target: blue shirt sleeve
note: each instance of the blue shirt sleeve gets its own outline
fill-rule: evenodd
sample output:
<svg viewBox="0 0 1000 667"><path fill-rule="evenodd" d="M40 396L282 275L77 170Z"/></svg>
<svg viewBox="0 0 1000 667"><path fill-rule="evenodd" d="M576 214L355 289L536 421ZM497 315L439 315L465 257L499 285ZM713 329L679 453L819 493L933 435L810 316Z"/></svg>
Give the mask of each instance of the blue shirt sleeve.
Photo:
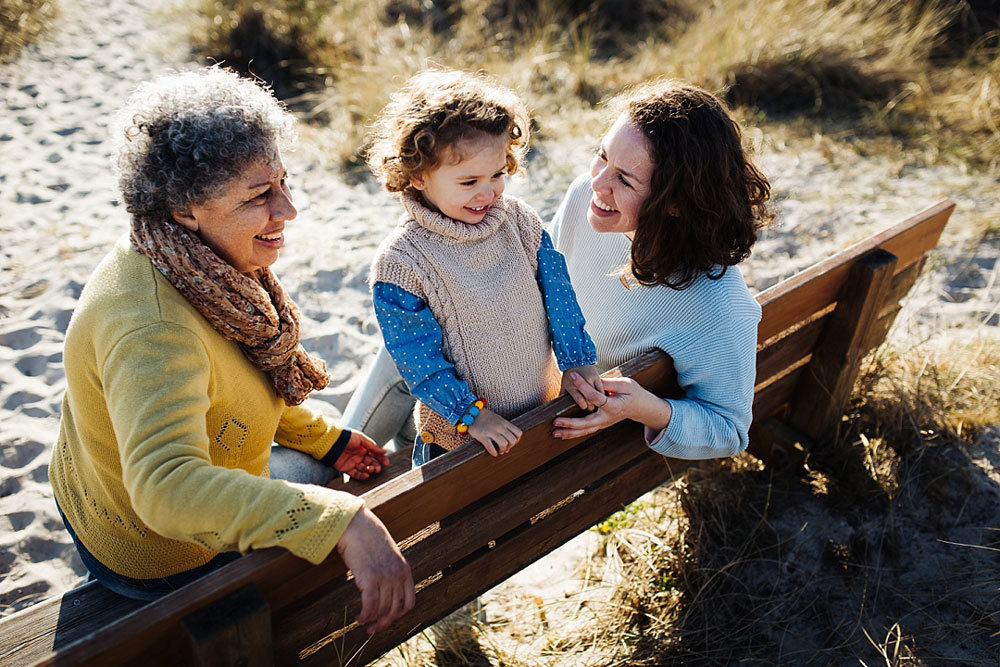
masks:
<svg viewBox="0 0 1000 667"><path fill-rule="evenodd" d="M547 232L543 229L537 257L538 271L537 280L548 316L550 334L554 353L560 369L564 371L575 366L597 363L596 348L591 338L584 328L585 319L580 308L568 274L565 258L562 253L555 249L551 238Z"/></svg>
<svg viewBox="0 0 1000 667"><path fill-rule="evenodd" d="M466 382L456 376L454 365L445 359L443 352L443 333L428 305L419 297L391 283L377 282L372 289L374 308L386 346L401 375L410 388L411 394L451 423L455 425L476 399Z"/></svg>

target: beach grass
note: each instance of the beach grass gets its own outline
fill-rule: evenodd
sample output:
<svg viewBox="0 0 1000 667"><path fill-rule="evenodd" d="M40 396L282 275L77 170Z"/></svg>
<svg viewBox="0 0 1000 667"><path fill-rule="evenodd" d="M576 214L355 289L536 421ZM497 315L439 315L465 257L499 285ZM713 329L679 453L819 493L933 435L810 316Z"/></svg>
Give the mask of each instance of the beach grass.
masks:
<svg viewBox="0 0 1000 667"><path fill-rule="evenodd" d="M485 70L519 91L532 108L539 140L573 140L599 133L605 121L600 103L627 87L657 77L682 78L722 94L741 116L763 124L796 127L807 133L833 133L865 150L875 141L880 151L893 144L924 161L959 160L977 167L995 166L1000 142L1000 93L997 19L980 3L957 0L891 1L865 0L720 0L711 4L682 0L558 2L551 0L352 0L329 4L306 0L281 0L264 6L249 0L196 0L192 37L203 57L261 75L295 108L331 133L330 145L344 165L359 164L366 125L398 85L421 68L440 66Z"/></svg>
<svg viewBox="0 0 1000 667"><path fill-rule="evenodd" d="M10 62L15 59L23 47L38 40L44 33L58 14L58 8L55 0L0 0L0 63Z"/></svg>

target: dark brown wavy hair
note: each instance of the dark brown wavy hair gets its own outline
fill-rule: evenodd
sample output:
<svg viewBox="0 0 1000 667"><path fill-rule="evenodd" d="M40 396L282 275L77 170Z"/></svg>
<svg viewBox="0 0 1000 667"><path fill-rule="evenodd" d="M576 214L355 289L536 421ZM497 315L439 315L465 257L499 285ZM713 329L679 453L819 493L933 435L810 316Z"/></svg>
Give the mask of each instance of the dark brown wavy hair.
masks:
<svg viewBox="0 0 1000 667"><path fill-rule="evenodd" d="M440 165L447 150L482 134L508 137L506 168L508 175L518 172L527 149L530 130L527 110L516 94L485 75L453 70L436 69L423 71L413 77L393 95L374 123L367 155L368 166L389 192L400 192L409 186L411 178Z"/></svg>
<svg viewBox="0 0 1000 667"><path fill-rule="evenodd" d="M648 140L654 162L649 195L641 206L632 244L630 274L638 283L649 286L660 284L679 290L690 286L702 272L712 279L720 279L728 268L747 258L756 239L758 230L770 222L773 216L767 204L770 197L770 184L764 175L756 168L743 148L740 129L723 102L709 92L695 86L675 81L666 80L647 84L620 99L623 112Z"/></svg>

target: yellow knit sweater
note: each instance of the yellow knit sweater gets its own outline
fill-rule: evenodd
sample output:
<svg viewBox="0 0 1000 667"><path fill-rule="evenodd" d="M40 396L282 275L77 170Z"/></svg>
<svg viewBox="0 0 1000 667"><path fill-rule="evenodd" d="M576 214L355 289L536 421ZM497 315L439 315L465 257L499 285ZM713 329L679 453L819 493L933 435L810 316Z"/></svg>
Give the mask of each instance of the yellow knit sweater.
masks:
<svg viewBox="0 0 1000 667"><path fill-rule="evenodd" d="M49 471L55 497L84 546L110 569L133 578L159 578L204 565L219 552L280 546L315 564L321 562L331 551L363 501L351 495L325 488L269 479L267 464L272 440L322 459L342 431L305 407L285 407L266 375L247 360L237 344L222 337L155 268L123 238L100 264L83 291L67 331L64 358L68 385L63 403L60 433Z"/></svg>

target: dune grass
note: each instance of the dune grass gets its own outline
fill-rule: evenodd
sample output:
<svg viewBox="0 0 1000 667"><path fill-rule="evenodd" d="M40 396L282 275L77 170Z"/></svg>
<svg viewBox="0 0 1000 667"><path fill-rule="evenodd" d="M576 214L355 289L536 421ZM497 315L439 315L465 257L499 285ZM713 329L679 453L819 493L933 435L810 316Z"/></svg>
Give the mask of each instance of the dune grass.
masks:
<svg viewBox="0 0 1000 667"><path fill-rule="evenodd" d="M10 62L15 59L23 47L38 40L57 15L58 9L54 0L0 0L0 63Z"/></svg>
<svg viewBox="0 0 1000 667"><path fill-rule="evenodd" d="M627 510L628 519L608 537L612 552L624 563L624 576L605 620L592 639L595 645L621 647L617 658L630 665L839 664L850 656L868 665L987 664L1000 646L995 627L997 575L989 565L998 537L986 533L978 547L945 543L939 536L962 532L964 524L976 528L981 503L995 503L994 496L984 497L968 478L966 460L982 431L1000 424L1000 390L994 380L1000 371L1000 352L974 337L966 343L931 341L905 349L884 346L872 356L861 378L840 439L811 460L805 477L777 478L748 457L708 463L692 471L681 484L659 490L654 512ZM957 569L928 566L936 549L968 549Z"/></svg>
<svg viewBox="0 0 1000 667"><path fill-rule="evenodd" d="M807 120L802 129L810 134L834 123L839 135L864 147L872 139L889 138L922 160L957 159L978 166L995 167L1000 133L1000 91L996 19L982 3L953 0L839 0L719 0L710 4L686 0L573 0L344 0L333 4L307 0L277 0L266 5L249 0L193 0L196 11L191 35L204 57L258 73L307 118L324 127L327 145L345 165L358 164L366 125L394 89L417 70L434 65L486 70L521 92L533 111L540 141L592 138L605 123L598 104L626 87L656 77L681 77L724 95L743 117L771 125Z"/></svg>

